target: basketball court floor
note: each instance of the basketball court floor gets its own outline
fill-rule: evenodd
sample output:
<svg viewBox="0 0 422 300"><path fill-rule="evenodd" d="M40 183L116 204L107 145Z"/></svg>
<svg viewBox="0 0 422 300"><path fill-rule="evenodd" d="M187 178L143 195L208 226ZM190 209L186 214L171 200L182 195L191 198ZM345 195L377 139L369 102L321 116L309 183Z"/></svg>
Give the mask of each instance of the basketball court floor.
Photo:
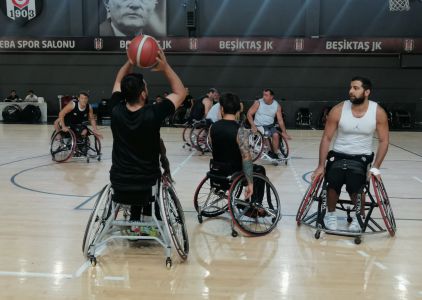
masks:
<svg viewBox="0 0 422 300"><path fill-rule="evenodd" d="M183 263L175 262L170 270L166 269L163 248L152 242L111 241L99 256L97 267L92 267L83 257L81 247L84 231L94 200L93 196L108 182L112 143L111 132L108 127L102 127L103 160L99 162L74 159L67 163L59 164L52 161L48 151L52 127L48 125L16 125L0 124L0 299L311 299L422 299L422 262L420 252L422 245L422 132L391 132L389 151L381 170L394 209L398 230L393 239L387 233L365 236L360 245L355 245L352 238L322 234L319 240L314 239L314 229L296 225L295 215L310 178L310 172L316 167L321 131L311 130L288 130L294 139L290 141L291 159L287 166L273 166L265 163L268 176L277 189L281 199L283 217L274 231L264 237L250 238L240 235L234 239L231 235L230 220L228 214L216 219L207 219L199 225L193 205L193 195L196 187L208 169L209 156L182 149L181 128L163 128L161 132L167 147L177 191L185 212L189 235L190 251L188 260Z"/></svg>

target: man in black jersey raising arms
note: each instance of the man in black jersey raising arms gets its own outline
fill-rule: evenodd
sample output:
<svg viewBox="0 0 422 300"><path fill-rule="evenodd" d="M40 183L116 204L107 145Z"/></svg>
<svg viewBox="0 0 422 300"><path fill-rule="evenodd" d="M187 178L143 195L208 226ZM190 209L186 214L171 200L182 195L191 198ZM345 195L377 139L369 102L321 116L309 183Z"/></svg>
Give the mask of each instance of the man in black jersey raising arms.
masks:
<svg viewBox="0 0 422 300"><path fill-rule="evenodd" d="M149 200L153 194L152 188L161 177L161 173L159 161L160 153L160 128L164 119L173 114L178 107L183 103L186 95L185 87L178 76L167 62L164 54L160 49L157 59L157 65L153 70L163 73L170 85L172 92L160 102L153 105L148 104L148 86L141 73L132 73L132 66L128 61L123 65L117 74L114 85L111 100L112 113L111 126L113 137L112 162L110 173L110 178L114 191L115 196L118 202L131 205L131 220L138 220L141 214L149 215L150 209Z"/></svg>

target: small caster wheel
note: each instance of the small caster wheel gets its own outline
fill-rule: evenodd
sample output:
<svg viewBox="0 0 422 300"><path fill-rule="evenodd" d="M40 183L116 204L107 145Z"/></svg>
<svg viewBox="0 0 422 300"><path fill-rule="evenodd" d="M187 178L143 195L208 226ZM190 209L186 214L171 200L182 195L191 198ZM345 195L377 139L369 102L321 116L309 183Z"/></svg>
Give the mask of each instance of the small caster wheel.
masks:
<svg viewBox="0 0 422 300"><path fill-rule="evenodd" d="M321 232L319 231L318 230L315 234L315 239L319 239L320 237Z"/></svg>
<svg viewBox="0 0 422 300"><path fill-rule="evenodd" d="M97 265L97 261L96 257L90 257L90 262L92 267L95 267Z"/></svg>
<svg viewBox="0 0 422 300"><path fill-rule="evenodd" d="M87 157L86 162L89 163L90 161L89 157Z"/></svg>
<svg viewBox="0 0 422 300"><path fill-rule="evenodd" d="M101 155L98 155L98 156L97 160L100 161L101 161Z"/></svg>
<svg viewBox="0 0 422 300"><path fill-rule="evenodd" d="M170 257L167 257L166 262L166 267L167 269L171 269L172 265L172 261Z"/></svg>
<svg viewBox="0 0 422 300"><path fill-rule="evenodd" d="M350 223L353 221L353 218L349 216L347 218L347 222Z"/></svg>
<svg viewBox="0 0 422 300"><path fill-rule="evenodd" d="M357 236L359 237L355 237L354 241L356 245L357 243L357 245L361 244L361 237Z"/></svg>
<svg viewBox="0 0 422 300"><path fill-rule="evenodd" d="M234 237L237 237L238 236L238 232L233 229L231 234L233 238Z"/></svg>
<svg viewBox="0 0 422 300"><path fill-rule="evenodd" d="M288 162L286 159L285 164L287 167Z"/></svg>
<svg viewBox="0 0 422 300"><path fill-rule="evenodd" d="M202 215L198 215L197 217L198 219L198 221L201 225L203 222L203 220Z"/></svg>

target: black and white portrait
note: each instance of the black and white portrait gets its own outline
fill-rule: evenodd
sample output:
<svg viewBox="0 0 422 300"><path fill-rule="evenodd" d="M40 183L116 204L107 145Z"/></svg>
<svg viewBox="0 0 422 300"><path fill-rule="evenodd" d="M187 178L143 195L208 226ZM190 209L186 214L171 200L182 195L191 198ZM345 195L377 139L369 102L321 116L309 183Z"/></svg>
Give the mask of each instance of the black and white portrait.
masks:
<svg viewBox="0 0 422 300"><path fill-rule="evenodd" d="M166 0L100 0L100 11L105 9L105 20L103 20L99 26L99 32L100 36L135 36L141 34L148 34L154 36L166 36Z"/></svg>

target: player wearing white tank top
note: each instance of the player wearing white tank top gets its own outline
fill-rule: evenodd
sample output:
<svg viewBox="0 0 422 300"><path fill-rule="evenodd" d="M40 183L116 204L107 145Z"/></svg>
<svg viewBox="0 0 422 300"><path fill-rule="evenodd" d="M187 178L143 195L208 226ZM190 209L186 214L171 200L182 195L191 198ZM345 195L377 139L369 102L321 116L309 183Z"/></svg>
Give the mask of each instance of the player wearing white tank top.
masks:
<svg viewBox="0 0 422 300"><path fill-rule="evenodd" d="M384 110L374 102L369 100L372 87L370 80L362 77L354 77L351 81L349 92L350 100L343 101L337 105L330 111L320 145L319 152L319 163L317 168L313 174L313 178L324 175L325 171L325 166L329 152L330 145L335 133L338 132L333 145L333 161L338 157L351 157L350 161L355 157L364 157L372 153L372 144L375 131L378 137L378 147L371 171L376 176L380 175L379 169L384 159L388 149L389 141L389 132L387 116ZM334 215L336 204L338 200L342 185L346 183L346 189L350 196L352 201L356 201L358 191L366 180L366 169L360 173L346 168L342 169L330 167L326 176L328 187L327 195L328 197L328 212L324 221L326 229L333 230L337 230L337 217ZM360 226L355 217L350 226L350 231L360 231Z"/></svg>
<svg viewBox="0 0 422 300"><path fill-rule="evenodd" d="M251 126L252 131L254 132L258 131L257 126L270 127L270 131L272 136L272 142L274 151L276 156L275 158L282 158L283 156L279 148L279 135L277 131L274 127L274 119L277 118L277 123L279 124L282 134L285 138L290 140L291 138L287 133L285 125L282 116L281 106L277 102L274 98L274 92L270 89L264 89L263 94L263 98L255 101L248 111L247 118Z"/></svg>

